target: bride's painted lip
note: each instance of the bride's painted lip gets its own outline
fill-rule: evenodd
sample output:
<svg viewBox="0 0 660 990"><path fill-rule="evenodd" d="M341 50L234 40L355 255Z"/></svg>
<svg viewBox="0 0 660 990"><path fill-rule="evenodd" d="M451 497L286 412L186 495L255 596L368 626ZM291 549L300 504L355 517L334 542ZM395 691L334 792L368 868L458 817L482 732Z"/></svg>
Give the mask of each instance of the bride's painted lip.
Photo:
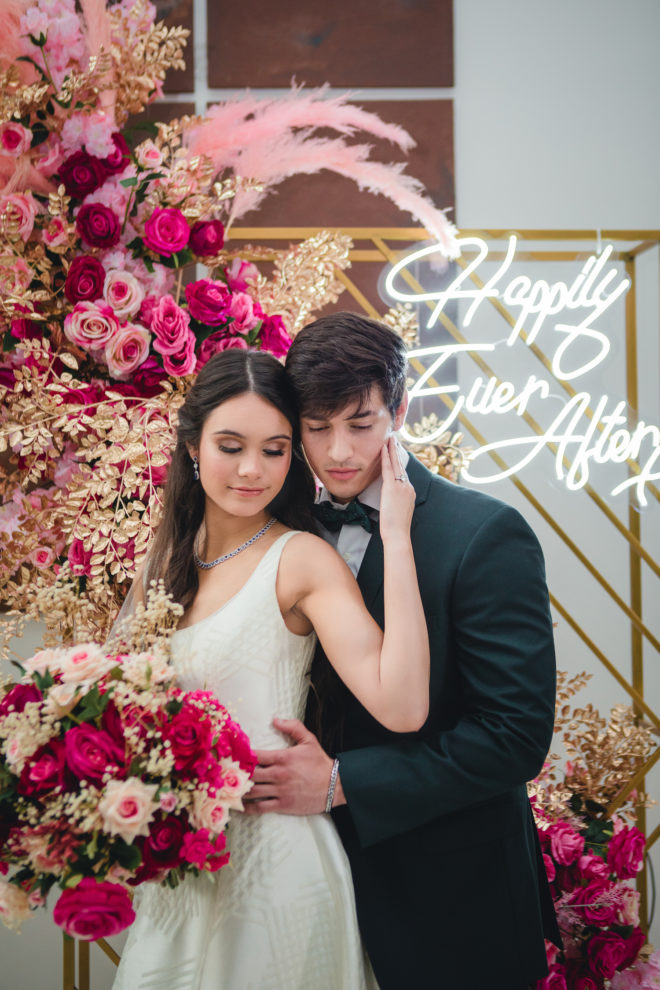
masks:
<svg viewBox="0 0 660 990"><path fill-rule="evenodd" d="M255 497L262 494L266 489L253 489L233 487L230 489L241 496L248 497Z"/></svg>

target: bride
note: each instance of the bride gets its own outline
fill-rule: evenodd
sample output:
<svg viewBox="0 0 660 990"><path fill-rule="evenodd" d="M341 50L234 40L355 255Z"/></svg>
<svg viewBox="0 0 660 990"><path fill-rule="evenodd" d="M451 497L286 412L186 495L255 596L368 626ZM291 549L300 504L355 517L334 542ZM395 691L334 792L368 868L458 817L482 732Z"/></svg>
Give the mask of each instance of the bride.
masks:
<svg viewBox="0 0 660 990"><path fill-rule="evenodd" d="M401 468L393 438L382 451L383 491L379 524L384 546L386 634L368 614L353 576L340 556L313 532L313 480L301 450L295 400L283 367L269 354L230 349L213 357L202 369L179 414L179 427L166 488L165 513L148 560L148 579L160 578L185 611L170 644L181 687L212 690L246 731L254 748L281 747L284 742L271 724L274 714L302 718L316 636L339 676L372 715L391 731L416 731L426 719L429 694L429 647L409 535L415 493ZM137 917L130 932L113 990L372 990L377 986L359 938L349 865L329 816L246 816L233 812L226 834L232 860L215 876L187 877L175 890L147 883L136 894ZM144 579L140 574L133 585L132 600L142 600Z"/></svg>

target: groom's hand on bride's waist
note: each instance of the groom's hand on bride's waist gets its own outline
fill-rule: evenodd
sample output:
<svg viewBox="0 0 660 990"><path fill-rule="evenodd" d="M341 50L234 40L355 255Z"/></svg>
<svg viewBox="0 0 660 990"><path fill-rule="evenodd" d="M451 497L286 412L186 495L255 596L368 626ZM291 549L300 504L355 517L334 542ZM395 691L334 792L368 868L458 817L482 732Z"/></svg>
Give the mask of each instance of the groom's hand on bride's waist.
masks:
<svg viewBox="0 0 660 990"><path fill-rule="evenodd" d="M258 762L254 775L254 785L244 800L245 814L260 814L271 812L294 815L306 815L324 812L326 804L333 761L324 751L315 736L297 719L283 719L275 718L272 725L291 740L294 744L282 750L255 750ZM334 792L333 807L345 803L341 782L338 777Z"/></svg>

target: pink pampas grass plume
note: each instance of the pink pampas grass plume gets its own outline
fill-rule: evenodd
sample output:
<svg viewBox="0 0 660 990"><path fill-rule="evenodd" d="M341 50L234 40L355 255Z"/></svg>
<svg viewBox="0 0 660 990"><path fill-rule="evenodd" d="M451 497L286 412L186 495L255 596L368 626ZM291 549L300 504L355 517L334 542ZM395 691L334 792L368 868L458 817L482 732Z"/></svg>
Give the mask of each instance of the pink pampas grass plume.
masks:
<svg viewBox="0 0 660 990"><path fill-rule="evenodd" d="M384 164L370 160L371 147L366 144L350 144L347 139L360 132L390 141L403 150L413 147L415 142L403 128L383 121L375 114L348 103L349 93L326 99L327 86L308 91L294 85L290 93L280 98L256 98L249 90L209 109L204 120L188 128L184 135L184 141L190 156L205 155L210 158L217 173L230 170L240 177L257 180L264 188L240 191L233 201L229 224L258 205L270 189L292 175L304 173L309 174L328 169L355 181L359 187L385 196L424 225L437 240L448 258L458 255L454 227L423 193L423 186L418 180L404 173L405 163ZM331 129L342 136L327 138L314 136L319 128Z"/></svg>

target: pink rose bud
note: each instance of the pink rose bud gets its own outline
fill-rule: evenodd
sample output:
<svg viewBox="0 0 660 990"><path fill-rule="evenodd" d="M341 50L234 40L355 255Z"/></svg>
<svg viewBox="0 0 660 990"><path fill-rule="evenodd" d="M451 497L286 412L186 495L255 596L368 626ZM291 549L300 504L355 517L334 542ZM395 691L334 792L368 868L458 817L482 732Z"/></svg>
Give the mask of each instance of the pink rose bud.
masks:
<svg viewBox="0 0 660 990"><path fill-rule="evenodd" d="M13 157L18 157L28 152L31 146L32 138L32 132L19 123L11 120L0 125L0 154Z"/></svg>

